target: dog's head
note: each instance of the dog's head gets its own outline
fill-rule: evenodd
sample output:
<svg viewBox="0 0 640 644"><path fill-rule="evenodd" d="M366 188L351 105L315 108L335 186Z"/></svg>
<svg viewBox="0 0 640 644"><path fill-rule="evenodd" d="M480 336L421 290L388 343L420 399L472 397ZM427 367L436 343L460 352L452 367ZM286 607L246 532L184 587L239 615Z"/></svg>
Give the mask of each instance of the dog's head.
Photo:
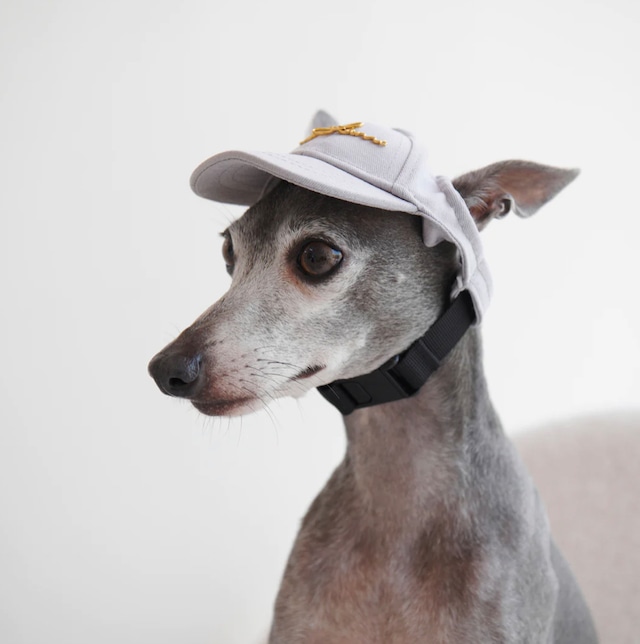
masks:
<svg viewBox="0 0 640 644"><path fill-rule="evenodd" d="M202 413L214 415L234 415L253 410L276 397L301 395L313 387L372 370L424 332L445 303L455 272L455 251L449 243L428 250L422 242L420 218L402 213L391 213L332 199L283 182L224 232L223 253L232 280L228 292L150 362L149 370L163 392L190 399Z"/></svg>

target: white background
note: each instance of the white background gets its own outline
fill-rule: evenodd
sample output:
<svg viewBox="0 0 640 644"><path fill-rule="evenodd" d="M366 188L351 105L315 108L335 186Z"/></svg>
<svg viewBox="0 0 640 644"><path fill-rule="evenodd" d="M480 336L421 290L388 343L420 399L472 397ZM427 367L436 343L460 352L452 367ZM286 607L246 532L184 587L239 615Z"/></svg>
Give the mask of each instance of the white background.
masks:
<svg viewBox="0 0 640 644"><path fill-rule="evenodd" d="M518 158L583 169L580 178L532 219L496 222L484 234L496 292L484 325L486 364L492 395L509 433L555 419L639 407L640 349L637 254L640 214L637 207L640 4L634 0L438 1L245 2L140 0L4 0L0 6L0 636L2 643L254 643L265 635L278 582L300 517L341 456L345 444L339 415L314 392L301 401L280 401L267 411L236 421L203 419L187 404L162 396L146 373L147 360L227 289L218 234L240 211L196 198L188 188L188 176L200 160L229 148L287 151L298 145L316 108L326 108L342 121L369 120L413 130L430 146L432 168L450 177L501 159Z"/></svg>

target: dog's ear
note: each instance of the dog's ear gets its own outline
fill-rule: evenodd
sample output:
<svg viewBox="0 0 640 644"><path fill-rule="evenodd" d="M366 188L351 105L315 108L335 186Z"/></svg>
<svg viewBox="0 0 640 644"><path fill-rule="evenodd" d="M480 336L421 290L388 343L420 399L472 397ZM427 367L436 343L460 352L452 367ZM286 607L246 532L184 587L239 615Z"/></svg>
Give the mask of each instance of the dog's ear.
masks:
<svg viewBox="0 0 640 644"><path fill-rule="evenodd" d="M483 229L493 218L500 218L512 212L521 217L529 217L557 194L579 174L579 169L562 169L519 160L510 160L496 163L475 171L462 175L453 181L454 186L464 199L479 229Z"/></svg>
<svg viewBox="0 0 640 644"><path fill-rule="evenodd" d="M309 135L313 129L318 128L330 127L338 124L338 121L333 118L330 114L323 110L318 110L314 116L311 122L309 129Z"/></svg>

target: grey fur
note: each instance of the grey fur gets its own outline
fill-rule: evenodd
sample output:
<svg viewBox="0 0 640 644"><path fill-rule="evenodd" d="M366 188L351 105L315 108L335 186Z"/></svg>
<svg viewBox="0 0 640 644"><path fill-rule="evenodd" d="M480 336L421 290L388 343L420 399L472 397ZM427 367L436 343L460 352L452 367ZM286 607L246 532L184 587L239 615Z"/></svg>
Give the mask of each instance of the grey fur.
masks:
<svg viewBox="0 0 640 644"><path fill-rule="evenodd" d="M306 514L289 560L276 603L270 644L321 643L494 643L594 644L597 640L589 613L568 567L552 542L544 509L532 483L490 403L482 367L480 330L472 327L429 382L412 398L354 412L345 419L348 442L346 456ZM458 267L455 249L446 243L427 249L421 241L421 219L407 214L385 212L339 201L282 183L229 228L235 254L232 288L150 363L150 371L164 391L189 398L205 413L231 415L250 411L272 397L301 394L318 385L371 371L422 335L444 309ZM323 239L343 251L343 262L329 278L313 282L301 276L296 262L301 247L307 239ZM485 209L477 208L479 226L497 213L488 194L504 194L507 172L480 171L461 178L456 187L470 203L484 194ZM548 190L537 190L540 206L561 188L563 170L539 172L532 163L530 173L553 177ZM537 207L525 188L510 186L509 197Z"/></svg>

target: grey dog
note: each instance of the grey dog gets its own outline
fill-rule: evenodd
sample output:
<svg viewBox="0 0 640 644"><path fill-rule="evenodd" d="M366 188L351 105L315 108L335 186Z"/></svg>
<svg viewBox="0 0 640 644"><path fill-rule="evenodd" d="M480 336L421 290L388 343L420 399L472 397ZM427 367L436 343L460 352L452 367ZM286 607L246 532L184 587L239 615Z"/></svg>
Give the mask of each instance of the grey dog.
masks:
<svg viewBox="0 0 640 644"><path fill-rule="evenodd" d="M489 398L483 370L479 325L473 325L465 332L427 382L409 397L361 408L344 415L348 443L345 457L310 507L295 542L277 598L270 644L544 643L591 644L597 641L593 622L573 575L552 540L544 507L510 440L506 437ZM455 246L445 241L426 248L420 218L344 201L280 181L224 232L224 256L232 281L229 291L151 361L149 371L163 392L190 400L197 409L207 415L238 415L259 409L270 398L302 395L310 389L368 374L404 351L433 326L447 308L460 261ZM529 216L572 181L577 172L521 161L505 161L461 176L452 182L479 228L510 212Z"/></svg>

